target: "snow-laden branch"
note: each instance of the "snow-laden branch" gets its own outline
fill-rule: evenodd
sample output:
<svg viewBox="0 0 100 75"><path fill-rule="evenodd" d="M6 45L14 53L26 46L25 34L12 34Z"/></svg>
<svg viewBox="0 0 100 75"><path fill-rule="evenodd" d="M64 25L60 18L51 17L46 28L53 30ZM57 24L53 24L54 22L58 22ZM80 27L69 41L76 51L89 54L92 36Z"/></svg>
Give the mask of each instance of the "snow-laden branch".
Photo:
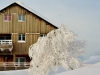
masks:
<svg viewBox="0 0 100 75"><path fill-rule="evenodd" d="M66 28L63 24L59 29L53 30L47 34L48 35L44 37L40 37L37 42L29 47L29 56L31 59L29 71L30 75L44 75L48 74L49 71L53 69L53 70L57 70L58 65L59 66L63 66L66 70L72 70L81 66L82 66L82 64L77 57L83 54L84 54L84 48L85 44L84 41L77 40L76 38L76 34L74 32L70 31L67 29Z"/></svg>

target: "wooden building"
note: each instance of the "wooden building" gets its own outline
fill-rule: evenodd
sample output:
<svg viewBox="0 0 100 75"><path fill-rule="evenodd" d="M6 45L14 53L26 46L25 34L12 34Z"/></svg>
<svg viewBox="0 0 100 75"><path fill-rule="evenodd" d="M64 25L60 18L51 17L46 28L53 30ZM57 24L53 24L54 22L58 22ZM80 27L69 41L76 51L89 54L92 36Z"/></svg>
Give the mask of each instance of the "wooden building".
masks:
<svg viewBox="0 0 100 75"><path fill-rule="evenodd" d="M38 37L40 37L47 34L49 32L54 29L57 29L57 27L52 23L45 18L41 15L36 12L23 4L20 2L15 2L6 7L1 10L0 11L0 70L4 70L17 69L25 68L30 65L29 64L30 58L28 56L28 50L29 46L33 44L37 41Z"/></svg>

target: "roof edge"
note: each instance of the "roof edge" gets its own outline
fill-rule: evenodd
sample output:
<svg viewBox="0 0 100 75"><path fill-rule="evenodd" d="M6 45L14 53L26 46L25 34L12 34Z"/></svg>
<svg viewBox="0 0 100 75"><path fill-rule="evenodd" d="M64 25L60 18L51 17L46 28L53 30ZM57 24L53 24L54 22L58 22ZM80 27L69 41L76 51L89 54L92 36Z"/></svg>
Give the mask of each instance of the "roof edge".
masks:
<svg viewBox="0 0 100 75"><path fill-rule="evenodd" d="M59 27L55 26L55 24L42 15L34 10L27 6L23 3L19 1L15 1L17 2L14 2L11 4L0 10L0 12L4 10L8 7L12 6L13 4L17 4L18 5L26 10L27 10L38 17L45 21L56 28L57 28Z"/></svg>

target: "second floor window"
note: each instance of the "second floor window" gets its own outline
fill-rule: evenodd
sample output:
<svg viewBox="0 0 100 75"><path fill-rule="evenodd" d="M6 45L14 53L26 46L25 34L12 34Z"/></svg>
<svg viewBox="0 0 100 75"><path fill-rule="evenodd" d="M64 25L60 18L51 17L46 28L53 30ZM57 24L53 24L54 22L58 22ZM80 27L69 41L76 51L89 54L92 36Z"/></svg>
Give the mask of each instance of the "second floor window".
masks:
<svg viewBox="0 0 100 75"><path fill-rule="evenodd" d="M18 37L18 41L21 42L25 42L25 34L19 34Z"/></svg>
<svg viewBox="0 0 100 75"><path fill-rule="evenodd" d="M18 21L25 21L25 15L18 15Z"/></svg>
<svg viewBox="0 0 100 75"><path fill-rule="evenodd" d="M4 17L4 21L11 21L11 15L7 14L5 14Z"/></svg>

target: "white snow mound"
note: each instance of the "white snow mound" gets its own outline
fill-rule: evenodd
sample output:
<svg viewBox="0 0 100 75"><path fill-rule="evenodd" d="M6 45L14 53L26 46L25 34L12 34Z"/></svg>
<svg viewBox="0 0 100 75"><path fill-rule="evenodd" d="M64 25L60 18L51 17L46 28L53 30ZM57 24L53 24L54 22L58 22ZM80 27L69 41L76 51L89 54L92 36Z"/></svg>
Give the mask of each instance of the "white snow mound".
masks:
<svg viewBox="0 0 100 75"><path fill-rule="evenodd" d="M76 70L67 71L62 73L56 74L54 75L100 75L100 61L99 63L89 66L81 68L75 69Z"/></svg>

